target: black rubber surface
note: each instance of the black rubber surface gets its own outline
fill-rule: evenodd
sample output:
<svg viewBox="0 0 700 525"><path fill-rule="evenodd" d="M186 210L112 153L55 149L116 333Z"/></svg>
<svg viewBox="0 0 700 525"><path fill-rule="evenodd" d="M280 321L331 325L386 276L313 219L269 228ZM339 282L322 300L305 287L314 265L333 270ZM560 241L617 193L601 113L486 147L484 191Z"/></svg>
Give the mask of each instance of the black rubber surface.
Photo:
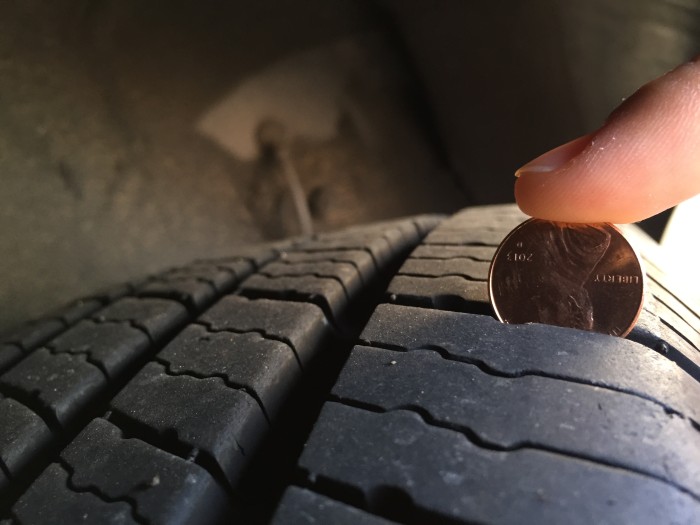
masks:
<svg viewBox="0 0 700 525"><path fill-rule="evenodd" d="M652 259L648 260L648 296L638 325L626 339L542 325L505 326L493 319L487 300L486 279L490 261L500 240L524 217L511 206L468 209L446 220L428 216L382 223L240 251L227 260L202 261L95 295L6 336L0 346L0 523L165 523L383 524L394 523L700 523L700 320L691 303L667 285L665 275Z"/></svg>
<svg viewBox="0 0 700 525"><path fill-rule="evenodd" d="M307 523L290 509L315 517L328 515L331 500L398 523L700 523L700 394L697 313L664 285L664 274L649 261L648 295L640 322L627 340L545 325L504 326L492 318L487 295L487 271L498 243L524 216L510 206L467 210L443 222L412 252L388 287L385 304L378 305L343 368L304 448L298 464L297 488L288 489L273 523ZM310 493L325 496L315 501Z"/></svg>
<svg viewBox="0 0 700 525"><path fill-rule="evenodd" d="M264 446L290 397L312 379L316 360L342 363L389 279L412 248L438 220L432 217L417 217L240 252L229 259L198 262L86 300L78 313L55 315L45 322L34 323L9 335L3 348L5 369L0 378L0 515L15 523L226 523L235 507L241 507L241 479L259 447Z"/></svg>

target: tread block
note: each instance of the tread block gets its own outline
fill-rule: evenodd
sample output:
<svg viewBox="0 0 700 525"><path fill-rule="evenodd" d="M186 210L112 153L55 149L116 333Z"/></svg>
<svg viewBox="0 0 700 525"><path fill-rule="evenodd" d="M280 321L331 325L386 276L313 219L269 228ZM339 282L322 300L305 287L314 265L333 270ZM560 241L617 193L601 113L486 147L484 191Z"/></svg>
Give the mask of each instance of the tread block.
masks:
<svg viewBox="0 0 700 525"><path fill-rule="evenodd" d="M496 247L476 246L440 246L425 244L421 244L415 248L411 254L411 258L416 259L422 258L429 259L467 259L490 263L495 255Z"/></svg>
<svg viewBox="0 0 700 525"><path fill-rule="evenodd" d="M31 410L14 399L0 397L0 459L11 475L16 477L21 471L33 458L37 452L48 445L52 437L52 433L41 418Z"/></svg>
<svg viewBox="0 0 700 525"><path fill-rule="evenodd" d="M416 507L417 513L426 513L424 523L437 522L441 519L504 524L522 524L524 515L531 523L692 523L700 520L700 503L688 495L663 482L617 469L537 450L495 451L475 446L461 432L428 426L417 413L401 411L380 414L334 403L326 403L300 459L300 466L307 471L310 480L332 480L336 486L352 487L362 492L371 511L387 488L404 493ZM416 518L412 510L403 510Z"/></svg>
<svg viewBox="0 0 700 525"><path fill-rule="evenodd" d="M215 288L218 293L224 293L230 291L235 284L253 271L253 266L251 262L244 260L239 261L219 264L209 263L196 263L183 267L172 269L162 273L158 277L164 279L194 278L207 281Z"/></svg>
<svg viewBox="0 0 700 525"><path fill-rule="evenodd" d="M417 244L420 240L419 232L415 224L409 220L399 220L386 223L376 223L369 226L360 226L335 232L323 233L315 235L309 242L318 241L346 241L355 242L359 240L372 241L376 239L384 239L394 251L399 251L409 246Z"/></svg>
<svg viewBox="0 0 700 525"><path fill-rule="evenodd" d="M391 259L393 251L387 239L373 235L365 235L361 236L349 236L346 238L337 239L333 238L312 240L303 242L298 245L294 246L294 251L306 251L311 252L318 251L353 250L366 250L373 258L378 268L384 268Z"/></svg>
<svg viewBox="0 0 700 525"><path fill-rule="evenodd" d="M431 218L424 216L412 217L407 218L391 219L384 221L374 222L367 224L359 224L355 226L351 226L340 231L320 234L316 236L320 238L360 234L367 233L372 234L388 232L394 230L399 230L402 237L413 239L413 242L418 242L418 236L420 233L418 222L425 219L429 223Z"/></svg>
<svg viewBox="0 0 700 525"><path fill-rule="evenodd" d="M96 299L89 299L77 300L47 316L47 317L59 319L69 326L99 310L103 306L103 302Z"/></svg>
<svg viewBox="0 0 700 525"><path fill-rule="evenodd" d="M176 300L186 306L190 313L195 314L202 310L213 302L217 295L216 290L210 282L194 277L172 277L168 278L156 278L145 283L137 292L138 297L157 297Z"/></svg>
<svg viewBox="0 0 700 525"><path fill-rule="evenodd" d="M19 346L12 344L0 344L0 373L1 373L8 369L15 363L21 359L24 355L24 353Z"/></svg>
<svg viewBox="0 0 700 525"><path fill-rule="evenodd" d="M104 288L89 296L88 299L98 300L104 304L109 304L133 292L136 285L133 283L122 283Z"/></svg>
<svg viewBox="0 0 700 525"><path fill-rule="evenodd" d="M446 216L442 215L421 215L413 218L413 222L415 225L421 237L425 236L428 233L437 227L446 220Z"/></svg>
<svg viewBox="0 0 700 525"><path fill-rule="evenodd" d="M242 284L240 289L242 294L252 298L265 297L284 300L288 299L301 298L318 305L334 320L339 321L348 306L349 298L342 284L332 277L303 276L297 277L269 277L265 275L256 274L249 278Z"/></svg>
<svg viewBox="0 0 700 525"><path fill-rule="evenodd" d="M3 494L7 490L9 490L10 486L10 480L1 469L0 472L0 494ZM15 525L8 520L0 520L0 525Z"/></svg>
<svg viewBox="0 0 700 525"><path fill-rule="evenodd" d="M48 467L20 498L13 508L13 512L19 523L35 525L65 525L82 524L129 525L139 523L134 519L131 506L125 501L108 502L99 496L87 491L77 491L69 488L69 474L61 465L54 463Z"/></svg>
<svg viewBox="0 0 700 525"><path fill-rule="evenodd" d="M259 332L265 337L285 342L291 346L303 366L309 362L323 341L332 335L332 329L322 310L316 304L263 299L249 299L238 296L227 296L222 299L197 320L206 324L214 331Z"/></svg>
<svg viewBox="0 0 700 525"><path fill-rule="evenodd" d="M509 232L509 228L496 229L492 230L481 228L467 228L451 231L446 230L441 227L428 234L424 240L424 244L449 245L476 245L497 247Z"/></svg>
<svg viewBox="0 0 700 525"><path fill-rule="evenodd" d="M0 377L0 388L20 399L35 399L50 415L53 421L64 429L70 426L74 419L106 389L107 381L102 371L94 365L86 361L84 355L54 354L44 348L40 348Z"/></svg>
<svg viewBox="0 0 700 525"><path fill-rule="evenodd" d="M642 237L639 244L649 246L649 253L643 255L645 265L645 269L649 278L653 280L667 291L693 315L697 316L700 315L700 302L693 294L688 292L683 286L683 282L673 275L670 275L663 270L664 266L664 262L658 260L654 252L659 249L658 244L647 236L638 228L633 227L630 229L625 229L625 233L629 232L638 237Z"/></svg>
<svg viewBox="0 0 700 525"><path fill-rule="evenodd" d="M114 322L131 321L146 331L153 342L158 342L169 335L172 331L186 322L189 316L184 306L172 300L153 298L139 298L127 297L117 301L99 312L93 318L99 322L110 321Z"/></svg>
<svg viewBox="0 0 700 525"><path fill-rule="evenodd" d="M57 319L47 319L28 322L21 325L12 331L3 335L2 340L6 343L14 344L20 347L24 352L28 352L43 344L65 329L64 323Z"/></svg>
<svg viewBox="0 0 700 525"><path fill-rule="evenodd" d="M324 496L302 488L292 486L285 491L278 508L272 520L270 525L313 525L322 524L345 525L392 525L392 522Z"/></svg>
<svg viewBox="0 0 700 525"><path fill-rule="evenodd" d="M371 256L368 252L360 250L334 250L336 251L316 252L282 252L280 260L274 264L286 264L293 265L297 263L332 262L345 263L352 264L360 275L360 279L367 284L371 283L377 276L377 269Z"/></svg>
<svg viewBox="0 0 700 525"><path fill-rule="evenodd" d="M459 276L435 277L421 277L398 275L391 280L386 293L392 298L392 302L448 310L460 311L476 307L483 311L492 311L489 304L487 283L482 281L473 281Z"/></svg>
<svg viewBox="0 0 700 525"><path fill-rule="evenodd" d="M359 273L354 265L349 263L337 262L320 261L315 263L303 262L288 264L275 262L268 265L262 270L262 274L273 277L288 276L314 276L324 278L333 278L339 280L343 285L349 297L352 297L360 293L362 288L362 281Z"/></svg>
<svg viewBox="0 0 700 525"><path fill-rule="evenodd" d="M653 349L673 361L680 367L700 382L700 353L681 336L645 307L642 311L635 326L626 338Z"/></svg>
<svg viewBox="0 0 700 525"><path fill-rule="evenodd" d="M566 381L535 376L507 378L488 375L474 365L446 360L436 352L419 350L403 352L355 346L332 394L342 401L358 402L387 412L400 407L415 407L428 415L431 422L478 436L479 440L494 448L511 449L525 445L557 451L644 473L682 487L700 499L700 463L688 459L700 457L700 434L688 420L669 413L655 403L630 395Z"/></svg>
<svg viewBox="0 0 700 525"><path fill-rule="evenodd" d="M463 209L441 223L440 228L442 230L481 227L486 227L513 228L530 217L520 211L517 207L512 204L505 204L503 205L492 205L471 207Z"/></svg>
<svg viewBox="0 0 700 525"><path fill-rule="evenodd" d="M470 280L476 280L487 281L490 263L482 262L478 262L466 259L430 260L409 258L404 263L399 271L399 274L407 274L430 277L455 276L460 276Z"/></svg>
<svg viewBox="0 0 700 525"><path fill-rule="evenodd" d="M502 324L489 317L469 314L384 304L378 307L359 338L367 345L406 349L438 348L452 359L473 362L497 375L512 375L535 374L561 378L627 392L655 401L700 423L700 384L675 364L653 350L628 340L589 332L537 324L515 325Z"/></svg>
<svg viewBox="0 0 700 525"><path fill-rule="evenodd" d="M218 257L197 261L197 263L213 263L219 266L224 266L234 268L240 268L242 263L243 264L257 268L271 261L277 257L282 247L288 245L289 241L283 241L280 243L272 243L264 246L256 245L245 247L237 247L234 254L224 257Z"/></svg>
<svg viewBox="0 0 700 525"><path fill-rule="evenodd" d="M149 362L111 402L113 412L144 429L148 429L162 440L174 435L178 446L187 448L186 454L195 449L213 459L232 485L241 473L243 467L269 426L257 401L247 393L227 386L221 378L201 378L168 375L162 365Z"/></svg>
<svg viewBox="0 0 700 525"><path fill-rule="evenodd" d="M145 353L151 345L149 338L140 330L125 322L97 323L91 320L85 320L79 322L73 327L62 334L47 345L54 353L85 354L89 356L92 361L98 363L111 380L122 374L123 370Z"/></svg>
<svg viewBox="0 0 700 525"><path fill-rule="evenodd" d="M392 229L384 229L384 235L389 241L393 248L397 251L401 251L416 245L421 241L422 236L417 226L413 220L402 220ZM398 235L393 232L398 230Z"/></svg>
<svg viewBox="0 0 700 525"><path fill-rule="evenodd" d="M647 271L648 278L647 283L651 292L657 300L671 310L691 327L696 333L700 333L700 317L688 307L662 284L656 281L653 275L652 271Z"/></svg>
<svg viewBox="0 0 700 525"><path fill-rule="evenodd" d="M221 260L216 262L215 266L217 270L223 270L229 272L234 275L237 282L251 274L257 268L272 261L278 256L276 251L268 250L254 258L248 259L238 259L234 258ZM188 266L194 270L198 269L199 265L196 264ZM207 276L208 280L213 277Z"/></svg>
<svg viewBox="0 0 700 525"><path fill-rule="evenodd" d="M125 439L119 429L104 419L96 419L88 425L62 453L61 457L72 470L71 483L80 490L92 488L111 500L131 500L142 521L154 524L193 523L211 523L227 510L226 495L213 478L200 466L163 451L137 439Z"/></svg>
<svg viewBox="0 0 700 525"><path fill-rule="evenodd" d="M261 402L267 415L273 419L292 388L301 379L301 369L293 351L287 344L277 341L263 338L259 333L238 334L229 332L210 332L203 326L191 325L166 346L157 356L158 360L167 364L169 372L175 374L188 374L201 377L223 377L229 385L237 385L253 393Z"/></svg>
<svg viewBox="0 0 700 525"><path fill-rule="evenodd" d="M648 301L648 309L662 320L664 325L672 326L674 333L678 333L687 342L685 346L692 350L694 354L698 355L698 349L700 349L700 334L689 324L673 310L653 296L651 301Z"/></svg>

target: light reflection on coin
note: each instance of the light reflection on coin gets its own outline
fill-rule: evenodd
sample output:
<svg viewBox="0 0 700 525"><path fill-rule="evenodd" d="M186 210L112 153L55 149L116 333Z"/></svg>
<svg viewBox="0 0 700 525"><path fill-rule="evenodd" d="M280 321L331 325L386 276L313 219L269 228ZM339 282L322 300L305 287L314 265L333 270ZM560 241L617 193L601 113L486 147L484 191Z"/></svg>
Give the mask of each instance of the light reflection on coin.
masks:
<svg viewBox="0 0 700 525"><path fill-rule="evenodd" d="M530 219L512 230L498 248L489 270L489 296L497 317L503 322L517 324L534 322L581 329L619 336L626 336L634 326L642 307L644 292L644 272L635 251L616 227L610 224L569 224Z"/></svg>

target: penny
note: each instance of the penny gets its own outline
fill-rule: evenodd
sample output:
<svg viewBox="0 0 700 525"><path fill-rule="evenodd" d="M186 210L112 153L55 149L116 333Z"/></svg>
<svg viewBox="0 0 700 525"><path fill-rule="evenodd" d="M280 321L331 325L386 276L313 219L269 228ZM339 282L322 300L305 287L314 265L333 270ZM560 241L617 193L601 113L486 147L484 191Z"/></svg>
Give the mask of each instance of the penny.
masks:
<svg viewBox="0 0 700 525"><path fill-rule="evenodd" d="M572 224L530 219L521 224L508 234L497 250L489 271L489 297L498 319L505 323L540 323L586 330L624 337L631 331L641 311L644 293L644 271L636 252L616 227L611 224Z"/></svg>

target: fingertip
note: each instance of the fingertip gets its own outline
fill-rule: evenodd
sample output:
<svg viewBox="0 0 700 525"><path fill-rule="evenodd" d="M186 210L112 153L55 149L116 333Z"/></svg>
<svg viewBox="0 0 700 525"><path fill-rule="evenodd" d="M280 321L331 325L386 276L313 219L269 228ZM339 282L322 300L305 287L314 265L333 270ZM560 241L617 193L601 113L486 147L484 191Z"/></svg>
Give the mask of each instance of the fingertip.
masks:
<svg viewBox="0 0 700 525"><path fill-rule="evenodd" d="M667 209L700 192L700 150L697 146L700 141L700 63L697 58L695 62L686 64L643 87L613 112L600 129L593 134L581 137L540 156L518 170L514 190L516 202L523 212L533 217L564 222L610 222L623 223L641 220Z"/></svg>
<svg viewBox="0 0 700 525"><path fill-rule="evenodd" d="M529 216L547 220L569 222L575 222L576 210L567 209L567 200L551 195L552 186L550 179L558 176L556 170L552 172L542 173L530 172L524 173L516 180L514 188L515 201L522 212Z"/></svg>

